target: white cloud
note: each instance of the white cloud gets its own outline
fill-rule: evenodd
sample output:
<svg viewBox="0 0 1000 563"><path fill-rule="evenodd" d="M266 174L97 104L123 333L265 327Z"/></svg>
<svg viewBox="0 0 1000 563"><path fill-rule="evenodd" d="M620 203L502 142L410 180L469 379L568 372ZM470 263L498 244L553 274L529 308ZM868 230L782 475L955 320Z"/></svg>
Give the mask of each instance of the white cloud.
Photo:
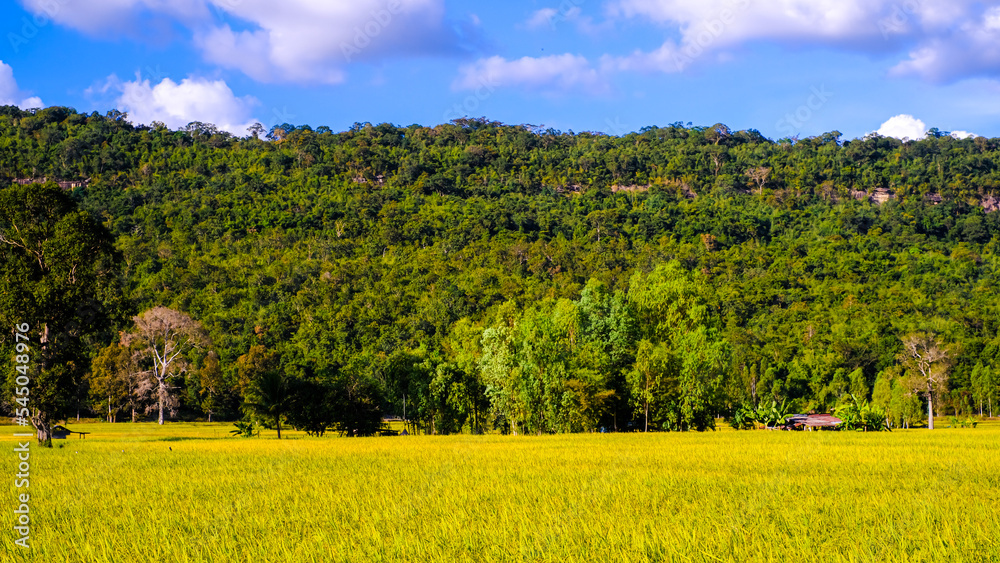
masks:
<svg viewBox="0 0 1000 563"><path fill-rule="evenodd" d="M168 78L153 86L148 80L138 80L122 83L112 76L108 82L121 93L116 102L119 108L129 114L129 120L138 124L150 124L154 121L162 122L172 129L177 129L195 121L214 124L220 129L239 136L246 135L246 129L256 121L251 116L251 110L258 102L252 97L237 97L223 80L213 81L195 78L186 78L178 84Z"/></svg>
<svg viewBox="0 0 1000 563"><path fill-rule="evenodd" d="M923 121L908 114L900 114L888 120L880 126L876 133L886 137L894 137L900 139L920 140L926 137L926 134L929 129ZM974 133L960 130L950 132L949 135L956 139L974 138L978 136Z"/></svg>
<svg viewBox="0 0 1000 563"><path fill-rule="evenodd" d="M685 44L696 43L700 37L710 36L720 44L730 45L758 39L808 40L812 42L827 40L841 41L847 39L879 35L877 23L880 18L890 14L895 3L888 0L772 0L768 2L752 2L748 0L619 0L610 5L611 14L623 18L640 18L679 28Z"/></svg>
<svg viewBox="0 0 1000 563"><path fill-rule="evenodd" d="M581 89L585 90L589 93L606 93L608 89L607 81L589 62L585 57L569 54L541 57L525 57L515 60L508 60L498 56L480 59L473 64L462 67L459 78L453 83L453 88L459 90L474 90L482 88L492 89L498 87L519 87L551 93L564 93Z"/></svg>
<svg viewBox="0 0 1000 563"><path fill-rule="evenodd" d="M928 129L925 123L911 115L907 114L901 114L891 118L882 124L876 132L880 135L887 137L893 137L901 139L919 140L925 137Z"/></svg>
<svg viewBox="0 0 1000 563"><path fill-rule="evenodd" d="M945 30L972 17L980 3L973 0L773 0L767 2L755 2L751 0L615 0L609 4L608 11L613 17L648 19L658 23L680 27L686 40L712 26L723 26L727 41L734 43L757 39L780 39L807 40L812 43L829 41L840 42L851 39L882 38L885 31L902 32L913 28Z"/></svg>
<svg viewBox="0 0 1000 563"><path fill-rule="evenodd" d="M1000 30L1000 7L993 7L986 11L983 16L983 28L990 31Z"/></svg>
<svg viewBox="0 0 1000 563"><path fill-rule="evenodd" d="M686 52L673 41L667 41L656 50L649 52L638 50L627 56L615 57L607 55L601 59L604 68L622 71L651 71L669 73L680 72L689 66L703 51L694 50Z"/></svg>
<svg viewBox="0 0 1000 563"><path fill-rule="evenodd" d="M196 35L196 41L209 61L240 70L257 80L336 83L345 79L341 68L352 62L378 59L390 54L425 54L449 49L447 42L454 39L452 30L444 25L443 0L358 0L351 2L330 2L323 0L293 0L278 5L268 0L245 0L228 6L225 0L213 0L230 15L252 24L254 30L235 32L227 25L212 28Z"/></svg>
<svg viewBox="0 0 1000 563"><path fill-rule="evenodd" d="M538 29L550 27L553 25L553 18L557 17L558 11L552 8L544 8L535 11L525 24L526 27L530 29Z"/></svg>
<svg viewBox="0 0 1000 563"><path fill-rule="evenodd" d="M891 69L891 74L899 76L916 76L934 82L943 82L952 81L971 76L997 75L1000 71L1000 7L993 7L984 11L981 16L964 21L959 26L925 42L909 53L909 59L901 62Z"/></svg>
<svg viewBox="0 0 1000 563"><path fill-rule="evenodd" d="M725 51L751 41L764 40L803 44L839 44L871 40L880 34L877 23L886 13L887 0L864 1L860 0L776 0L758 3L747 0L618 0L609 7L611 17L651 21L678 32L680 40L668 39L655 51L637 51L628 56L609 58L608 62L619 69L676 72L683 70L695 61L726 57Z"/></svg>
<svg viewBox="0 0 1000 563"><path fill-rule="evenodd" d="M153 38L172 35L172 21L187 28L195 45L202 51L206 60L224 67L236 69L261 82L337 83L344 80L343 68L350 62L379 60L388 56L407 56L463 52L464 43L478 43L476 17L463 26L453 26L445 17L444 0L285 0L279 3L271 0L72 0L22 0L26 7L40 17L95 35L144 35Z"/></svg>
<svg viewBox="0 0 1000 563"><path fill-rule="evenodd" d="M191 25L211 17L209 7L204 0L20 0L26 9L36 15L32 22L37 25L44 25L51 21L94 35L104 35L110 33L120 34L128 36L141 36L144 29L154 29L158 31L168 31L167 26L157 22L149 16L164 15L181 22ZM223 0L230 2L235 2L240 0Z"/></svg>
<svg viewBox="0 0 1000 563"><path fill-rule="evenodd" d="M913 75L929 81L950 81L975 76L996 76L1000 70L1000 0L810 0L772 0L765 2L746 0L612 0L606 9L609 17L617 19L651 21L679 35L679 39L667 40L658 50L637 51L628 56L608 58L613 66L623 69L674 72L697 60L713 60L707 53L726 60L726 51L756 41L775 42L797 48L805 46L828 47L880 53L901 51L910 55L892 68L893 76Z"/></svg>
<svg viewBox="0 0 1000 563"><path fill-rule="evenodd" d="M580 5L573 5L569 2L564 0L559 6L558 10L554 8L543 8L535 11L523 25L526 29L552 31L565 22L571 24L580 32L587 35L596 36L610 32L614 27L614 22L608 21L599 24L595 24L592 17L584 16ZM579 4L583 0L576 0L573 4Z"/></svg>
<svg viewBox="0 0 1000 563"><path fill-rule="evenodd" d="M35 96L29 96L20 90L14 77L12 67L0 60L0 106L7 105L15 105L22 109L40 108L44 106L40 98Z"/></svg>

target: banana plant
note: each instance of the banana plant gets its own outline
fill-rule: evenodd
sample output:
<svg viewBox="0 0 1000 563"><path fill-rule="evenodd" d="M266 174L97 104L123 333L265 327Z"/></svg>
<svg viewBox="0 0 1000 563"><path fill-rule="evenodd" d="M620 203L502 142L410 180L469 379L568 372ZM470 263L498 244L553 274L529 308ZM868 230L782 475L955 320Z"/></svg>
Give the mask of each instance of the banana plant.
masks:
<svg viewBox="0 0 1000 563"><path fill-rule="evenodd" d="M851 393L849 402L835 410L835 415L842 420L840 429L862 431L889 431L886 414L883 410L863 399L859 399Z"/></svg>
<svg viewBox="0 0 1000 563"><path fill-rule="evenodd" d="M781 424L784 424L789 415L787 401L783 400L780 404L775 400L772 400L770 405L759 405L755 410L753 416L754 422L758 425L762 425L766 428L774 428Z"/></svg>
<svg viewBox="0 0 1000 563"><path fill-rule="evenodd" d="M755 411L753 407L743 404L738 407L729 418L728 422L733 429L738 430L746 430L753 429L755 425L754 415Z"/></svg>
<svg viewBox="0 0 1000 563"><path fill-rule="evenodd" d="M759 428L774 428L785 423L790 415L788 411L789 407L787 401L783 400L780 404L773 399L770 404L762 404L755 407L748 405L742 405L735 411L729 421L730 425L735 429L739 430Z"/></svg>
<svg viewBox="0 0 1000 563"><path fill-rule="evenodd" d="M258 423L250 421L241 420L234 422L235 429L229 431L232 436L248 437L259 436L260 429Z"/></svg>

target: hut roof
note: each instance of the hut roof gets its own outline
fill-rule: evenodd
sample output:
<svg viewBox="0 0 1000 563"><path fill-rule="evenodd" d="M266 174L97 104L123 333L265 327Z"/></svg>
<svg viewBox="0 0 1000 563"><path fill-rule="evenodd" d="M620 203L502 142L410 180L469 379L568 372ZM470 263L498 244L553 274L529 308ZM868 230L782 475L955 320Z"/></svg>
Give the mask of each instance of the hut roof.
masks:
<svg viewBox="0 0 1000 563"><path fill-rule="evenodd" d="M842 423L842 420L829 414L798 414L791 415L786 419L786 423L797 426L800 425L812 427L834 427Z"/></svg>

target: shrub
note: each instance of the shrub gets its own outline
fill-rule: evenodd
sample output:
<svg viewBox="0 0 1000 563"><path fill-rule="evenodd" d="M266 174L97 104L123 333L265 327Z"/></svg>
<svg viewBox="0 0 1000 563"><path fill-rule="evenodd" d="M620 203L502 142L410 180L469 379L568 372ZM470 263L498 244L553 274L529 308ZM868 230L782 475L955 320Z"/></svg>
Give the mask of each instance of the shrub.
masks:
<svg viewBox="0 0 1000 563"><path fill-rule="evenodd" d="M843 421L839 428L844 430L867 431L890 431L885 410L869 403L866 399L859 399L851 393L851 401L835 410L835 415Z"/></svg>
<svg viewBox="0 0 1000 563"><path fill-rule="evenodd" d="M259 436L260 432L260 426L257 422L242 420L234 422L235 429L231 430L230 434L234 436L249 437Z"/></svg>

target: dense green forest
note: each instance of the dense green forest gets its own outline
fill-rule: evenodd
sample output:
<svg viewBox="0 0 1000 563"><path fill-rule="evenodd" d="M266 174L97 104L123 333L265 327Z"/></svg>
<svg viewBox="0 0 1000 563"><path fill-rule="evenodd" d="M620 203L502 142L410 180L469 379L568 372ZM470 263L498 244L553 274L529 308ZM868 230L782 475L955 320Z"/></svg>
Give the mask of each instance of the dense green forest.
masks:
<svg viewBox="0 0 1000 563"><path fill-rule="evenodd" d="M286 124L236 137L199 122L175 132L159 124L135 126L120 112L84 114L58 107L29 111L0 107L0 186L59 179L72 200L109 232L120 259L122 292L130 304L99 336L86 341L88 363L74 380L73 410L125 420L127 411L152 412L157 401L147 382L126 380L143 365L128 367L133 316L160 306L184 313L204 329L166 388L177 416L239 419L245 411L310 430L371 433L382 416L404 416L422 430L439 433L501 429L521 433L625 429L707 429L742 406L785 401L792 412L828 412L856 396L881 406L895 425L918 423L926 417L926 394L902 344L908 335L925 334L945 352L948 378L934 394L935 410L962 416L992 412L1000 392L1000 271L1000 199L1000 139L957 139L934 129L925 140L904 142L875 135L847 141L837 132L806 139L769 140L755 131L732 131L723 125L649 127L620 137L462 119L435 127L358 124L343 132Z"/></svg>

